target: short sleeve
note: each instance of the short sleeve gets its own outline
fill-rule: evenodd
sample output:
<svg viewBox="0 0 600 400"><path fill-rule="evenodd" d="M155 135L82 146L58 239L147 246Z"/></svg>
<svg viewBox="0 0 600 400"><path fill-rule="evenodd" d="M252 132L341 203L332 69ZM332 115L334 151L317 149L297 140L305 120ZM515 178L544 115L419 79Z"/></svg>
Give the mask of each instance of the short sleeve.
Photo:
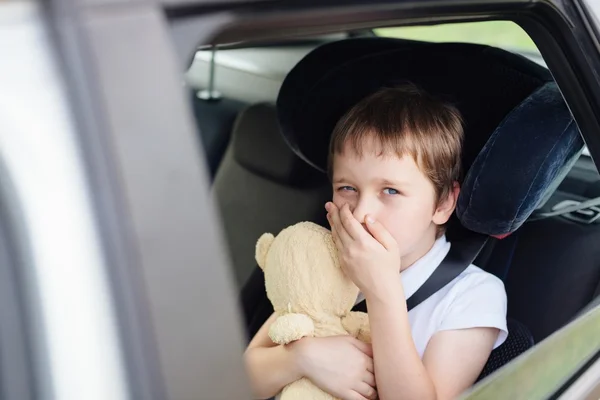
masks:
<svg viewBox="0 0 600 400"><path fill-rule="evenodd" d="M506 340L508 333L506 317L507 307L507 299L503 282L492 274L479 270L479 272L468 274L458 281L450 291L452 299L438 327L438 331L464 329L480 327L488 327L500 329L494 348L498 347Z"/></svg>

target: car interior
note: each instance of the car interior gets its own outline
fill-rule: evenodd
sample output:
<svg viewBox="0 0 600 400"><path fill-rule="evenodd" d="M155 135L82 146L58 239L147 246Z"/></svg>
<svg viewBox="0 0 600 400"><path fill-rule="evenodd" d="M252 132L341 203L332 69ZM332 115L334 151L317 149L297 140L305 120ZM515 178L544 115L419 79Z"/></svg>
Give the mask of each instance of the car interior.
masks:
<svg viewBox="0 0 600 400"><path fill-rule="evenodd" d="M485 236L474 263L502 279L507 290L510 339L497 351L502 354L487 364L483 377L562 328L600 294L600 249L593 244L600 240L600 208L594 206L570 212L560 211L600 196L600 176L583 143L576 124L541 57L482 44L434 42L383 37L369 30L263 43L237 43L215 49L199 48L184 78L198 127L199 139L208 164L213 197L220 214L232 267L232 276L239 289L249 290L247 282L261 280L254 258L256 239L267 231L275 234L285 227L304 220L326 225L324 203L331 198L331 187L324 170L327 142L334 123L349 106L381 86L411 80L434 94L447 96L457 104L465 119L465 143L463 163L467 172L456 213L462 227ZM241 304L247 314L255 304Z"/></svg>

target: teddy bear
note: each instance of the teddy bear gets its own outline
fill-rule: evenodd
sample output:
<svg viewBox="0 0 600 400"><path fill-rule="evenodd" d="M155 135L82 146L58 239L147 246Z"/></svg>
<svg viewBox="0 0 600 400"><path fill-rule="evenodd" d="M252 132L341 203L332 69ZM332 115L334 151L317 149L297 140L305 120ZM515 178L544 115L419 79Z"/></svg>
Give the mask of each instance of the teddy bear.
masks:
<svg viewBox="0 0 600 400"><path fill-rule="evenodd" d="M256 245L256 260L260 268L264 271L266 292L277 316L269 331L269 336L274 343L283 345L305 337L322 337L338 335L350 335L365 342L370 342L370 331L366 312L351 312L360 290L344 273L340 265L338 254L331 232L327 229L311 222L301 222L283 229L276 237L268 232L261 236ZM280 394L280 400L334 400L333 396L323 391L305 377L286 386Z"/></svg>

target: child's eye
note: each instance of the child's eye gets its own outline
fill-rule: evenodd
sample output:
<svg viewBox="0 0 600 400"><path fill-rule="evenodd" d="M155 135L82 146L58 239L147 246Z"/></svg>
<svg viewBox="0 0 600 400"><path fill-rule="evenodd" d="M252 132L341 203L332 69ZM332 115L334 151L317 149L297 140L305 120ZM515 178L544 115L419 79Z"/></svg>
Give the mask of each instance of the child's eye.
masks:
<svg viewBox="0 0 600 400"><path fill-rule="evenodd" d="M395 189L391 188L385 188L384 190L384 194L391 195L396 195L401 193Z"/></svg>
<svg viewBox="0 0 600 400"><path fill-rule="evenodd" d="M356 191L356 189L350 186L342 186L337 189L340 191Z"/></svg>

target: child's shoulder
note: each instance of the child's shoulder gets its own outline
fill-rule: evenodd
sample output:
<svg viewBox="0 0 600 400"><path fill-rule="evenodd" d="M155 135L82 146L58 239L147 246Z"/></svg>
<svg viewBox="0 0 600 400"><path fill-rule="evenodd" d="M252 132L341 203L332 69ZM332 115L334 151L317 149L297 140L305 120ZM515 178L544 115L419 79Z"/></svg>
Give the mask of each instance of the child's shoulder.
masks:
<svg viewBox="0 0 600 400"><path fill-rule="evenodd" d="M472 284L476 283L481 285L483 283L493 285L499 285L504 286L503 281L496 276L488 272L473 264L472 264L462 272L457 279L460 282L467 282Z"/></svg>
<svg viewBox="0 0 600 400"><path fill-rule="evenodd" d="M446 296L454 302L481 302L489 304L494 302L500 306L506 305L506 293L503 281L494 275L474 265L470 265L451 283Z"/></svg>
<svg viewBox="0 0 600 400"><path fill-rule="evenodd" d="M507 307L507 295L502 280L478 267L471 265L449 285L440 302L441 315L438 330L451 330L481 327L490 327L499 329L500 333L494 347L498 347L506 339L508 332L506 319Z"/></svg>

